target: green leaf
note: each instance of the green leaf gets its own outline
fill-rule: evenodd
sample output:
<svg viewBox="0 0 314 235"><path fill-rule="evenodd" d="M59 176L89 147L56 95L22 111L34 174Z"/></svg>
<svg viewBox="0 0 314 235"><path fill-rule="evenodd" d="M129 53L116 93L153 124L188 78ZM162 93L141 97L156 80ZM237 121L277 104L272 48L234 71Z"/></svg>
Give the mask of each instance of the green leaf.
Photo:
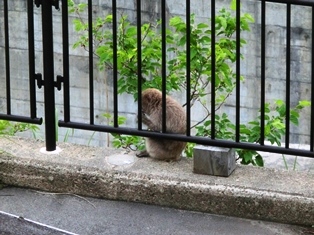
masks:
<svg viewBox="0 0 314 235"><path fill-rule="evenodd" d="M232 0L231 3L230 7L231 9L231 10L235 11L237 6L236 1L237 0Z"/></svg>
<svg viewBox="0 0 314 235"><path fill-rule="evenodd" d="M178 43L178 46L184 46L186 43L186 35L185 35L182 37L181 38Z"/></svg>
<svg viewBox="0 0 314 235"><path fill-rule="evenodd" d="M276 109L279 114L281 117L285 117L286 113L286 106L284 105L280 105L282 106L278 106Z"/></svg>
<svg viewBox="0 0 314 235"><path fill-rule="evenodd" d="M245 127L243 128L244 127L240 128L240 133L243 134L247 134L247 135L251 134L251 130L249 130L249 129Z"/></svg>
<svg viewBox="0 0 314 235"><path fill-rule="evenodd" d="M257 165L258 166L263 167L264 166L264 162L262 156L259 154L258 153L255 157L255 161Z"/></svg>
<svg viewBox="0 0 314 235"><path fill-rule="evenodd" d="M285 129L285 124L280 121L280 120L277 119L272 122L273 127L275 127L277 129Z"/></svg>
<svg viewBox="0 0 314 235"><path fill-rule="evenodd" d="M265 132L264 130L265 136L266 136L270 134L271 130L271 129L270 125L266 125L265 128Z"/></svg>
<svg viewBox="0 0 314 235"><path fill-rule="evenodd" d="M79 13L80 12L84 11L87 6L87 4L85 3L79 3L78 6Z"/></svg>
<svg viewBox="0 0 314 235"><path fill-rule="evenodd" d="M208 28L209 27L208 24L203 23L199 23L197 26L198 29Z"/></svg>
<svg viewBox="0 0 314 235"><path fill-rule="evenodd" d="M290 119L290 123L291 121L294 125L298 126L299 125L299 121L297 117L296 116L292 116L291 114Z"/></svg>
<svg viewBox="0 0 314 235"><path fill-rule="evenodd" d="M127 29L126 32L126 37L131 37L137 34L137 28L135 27L131 27Z"/></svg>
<svg viewBox="0 0 314 235"><path fill-rule="evenodd" d="M292 116L298 119L299 117L300 116L298 111L292 109L291 111L290 109L290 118Z"/></svg>
<svg viewBox="0 0 314 235"><path fill-rule="evenodd" d="M255 21L251 14L247 13L244 13L243 17L248 21L251 23L254 23Z"/></svg>
<svg viewBox="0 0 314 235"><path fill-rule="evenodd" d="M179 24L182 23L182 19L178 16L174 16L176 17L172 17L169 22L170 26L174 26Z"/></svg>
<svg viewBox="0 0 314 235"><path fill-rule="evenodd" d="M112 23L113 17L113 16L111 13L109 16L108 14L105 18L104 23Z"/></svg>
<svg viewBox="0 0 314 235"><path fill-rule="evenodd" d="M227 20L226 19L221 17L220 20L221 25L223 29L226 29L227 27Z"/></svg>
<svg viewBox="0 0 314 235"><path fill-rule="evenodd" d="M252 125L256 125L259 126L260 124L260 122L258 121L250 121L252 122L247 122Z"/></svg>
<svg viewBox="0 0 314 235"><path fill-rule="evenodd" d="M285 105L285 102L282 100L276 100L275 102L277 106L280 106Z"/></svg>
<svg viewBox="0 0 314 235"><path fill-rule="evenodd" d="M108 119L112 118L112 115L109 113L105 113L103 114L102 115L102 116Z"/></svg>
<svg viewBox="0 0 314 235"><path fill-rule="evenodd" d="M301 109L305 107L311 106L311 102L307 100L301 100L303 101L299 101L299 103L296 107L296 108Z"/></svg>
<svg viewBox="0 0 314 235"><path fill-rule="evenodd" d="M114 147L119 148L121 147L121 140L119 139L114 139L112 142Z"/></svg>
<svg viewBox="0 0 314 235"><path fill-rule="evenodd" d="M202 36L200 39L200 42L206 44L206 43L210 43L211 42L211 38L205 35L206 36Z"/></svg>

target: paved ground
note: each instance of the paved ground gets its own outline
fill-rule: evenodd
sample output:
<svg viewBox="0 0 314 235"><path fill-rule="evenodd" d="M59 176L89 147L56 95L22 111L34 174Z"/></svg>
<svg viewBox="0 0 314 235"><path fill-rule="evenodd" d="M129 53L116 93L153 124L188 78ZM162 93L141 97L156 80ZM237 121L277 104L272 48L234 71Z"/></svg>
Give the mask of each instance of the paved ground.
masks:
<svg viewBox="0 0 314 235"><path fill-rule="evenodd" d="M33 221L27 219L3 212L0 211L0 222L1 220L0 229L0 234L3 235L57 235L77 235L73 233L72 233L62 230Z"/></svg>
<svg viewBox="0 0 314 235"><path fill-rule="evenodd" d="M241 235L245 234L260 235L297 235L314 234L314 231L307 228L289 225L221 216L179 210L155 206L151 206L138 203L122 202L79 197L74 195L46 193L27 189L15 188L5 188L0 191L0 210L9 213L75 233L84 235L113 234L125 235L128 234L160 234L164 235L177 234L184 235L199 234L222 235ZM18 235L26 234L22 227L19 233L4 233L8 227L16 228L16 220L10 223L0 223L0 234L11 235L11 234ZM27 233L28 235L33 234L65 234L60 232L51 233L47 232L47 228L42 228L41 233Z"/></svg>

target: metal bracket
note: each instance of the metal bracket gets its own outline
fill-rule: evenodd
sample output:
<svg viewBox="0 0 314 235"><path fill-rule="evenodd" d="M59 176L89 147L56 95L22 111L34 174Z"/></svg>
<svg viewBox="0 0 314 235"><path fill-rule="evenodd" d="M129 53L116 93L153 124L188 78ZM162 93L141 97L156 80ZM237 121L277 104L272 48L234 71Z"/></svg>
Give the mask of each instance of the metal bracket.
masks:
<svg viewBox="0 0 314 235"><path fill-rule="evenodd" d="M35 75L35 80L37 80L37 86L40 90L41 88L44 84L44 80L42 78L42 74L38 73L36 74Z"/></svg>
<svg viewBox="0 0 314 235"><path fill-rule="evenodd" d="M61 84L62 84L64 80L63 76L59 75L57 75L57 80L54 84L54 85L57 89L58 90L60 91L61 89Z"/></svg>
<svg viewBox="0 0 314 235"><path fill-rule="evenodd" d="M51 1L51 5L55 7L56 10L60 10L59 4L59 0L49 0ZM42 5L42 0L35 0L34 2L36 6L36 7L40 7L41 3Z"/></svg>
<svg viewBox="0 0 314 235"><path fill-rule="evenodd" d="M40 90L41 89L43 85L44 87L44 80L42 78L42 74L39 73L35 74L35 79L37 82L37 86ZM54 87L56 87L59 91L61 90L61 86L64 81L64 80L63 76L59 75L57 75L57 81L54 82Z"/></svg>

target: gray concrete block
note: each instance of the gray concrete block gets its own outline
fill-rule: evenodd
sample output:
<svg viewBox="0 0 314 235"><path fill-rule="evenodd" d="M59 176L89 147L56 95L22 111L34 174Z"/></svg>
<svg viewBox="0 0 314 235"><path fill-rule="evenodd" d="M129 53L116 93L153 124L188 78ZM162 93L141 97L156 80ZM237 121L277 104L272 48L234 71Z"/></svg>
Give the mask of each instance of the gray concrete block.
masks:
<svg viewBox="0 0 314 235"><path fill-rule="evenodd" d="M194 163L193 169L194 173L201 174L213 175L218 176L229 176L234 170L236 166L235 153L234 149L225 148L208 146L203 146L199 145L194 148L193 164Z"/></svg>

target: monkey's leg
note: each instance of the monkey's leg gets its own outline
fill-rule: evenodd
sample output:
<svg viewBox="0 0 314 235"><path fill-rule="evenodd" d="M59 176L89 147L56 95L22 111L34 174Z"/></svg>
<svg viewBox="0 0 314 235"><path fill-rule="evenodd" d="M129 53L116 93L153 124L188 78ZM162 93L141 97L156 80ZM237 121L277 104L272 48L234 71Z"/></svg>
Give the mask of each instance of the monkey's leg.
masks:
<svg viewBox="0 0 314 235"><path fill-rule="evenodd" d="M136 156L139 158L149 157L149 155L147 151L145 150L142 151L138 153L136 153Z"/></svg>

